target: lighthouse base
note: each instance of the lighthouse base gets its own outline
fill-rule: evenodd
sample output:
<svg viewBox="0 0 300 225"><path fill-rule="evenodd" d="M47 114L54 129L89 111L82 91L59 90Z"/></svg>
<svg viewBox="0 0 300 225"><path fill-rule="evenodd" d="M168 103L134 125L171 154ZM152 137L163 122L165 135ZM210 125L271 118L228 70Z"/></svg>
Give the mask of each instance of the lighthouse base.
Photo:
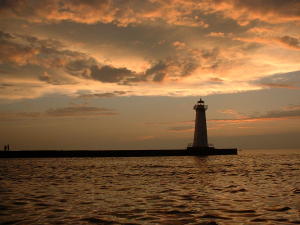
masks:
<svg viewBox="0 0 300 225"><path fill-rule="evenodd" d="M237 150L236 148L224 149L219 149L212 147L187 147L187 151L188 151L190 155L237 155Z"/></svg>

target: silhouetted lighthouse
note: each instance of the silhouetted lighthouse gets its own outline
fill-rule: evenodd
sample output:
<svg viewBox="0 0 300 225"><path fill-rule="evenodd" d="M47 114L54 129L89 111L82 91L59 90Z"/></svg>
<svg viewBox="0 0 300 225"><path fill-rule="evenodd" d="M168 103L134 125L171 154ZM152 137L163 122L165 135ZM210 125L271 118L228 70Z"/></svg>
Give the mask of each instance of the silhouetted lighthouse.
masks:
<svg viewBox="0 0 300 225"><path fill-rule="evenodd" d="M194 105L194 109L196 112L195 127L194 136L194 140L192 146L190 143L187 147L187 150L190 155L235 155L237 154L237 150L236 148L224 149L226 148L218 149L214 148L216 147L210 146L208 144L207 132L206 117L206 111L208 107L204 103L204 102L200 97L200 100Z"/></svg>
<svg viewBox="0 0 300 225"><path fill-rule="evenodd" d="M200 99L196 104L194 107L195 112L196 110L195 128L194 135L194 139L192 147L195 148L203 148L208 147L207 130L206 119L206 115L205 111L207 110L207 105L205 105L203 100L200 97Z"/></svg>

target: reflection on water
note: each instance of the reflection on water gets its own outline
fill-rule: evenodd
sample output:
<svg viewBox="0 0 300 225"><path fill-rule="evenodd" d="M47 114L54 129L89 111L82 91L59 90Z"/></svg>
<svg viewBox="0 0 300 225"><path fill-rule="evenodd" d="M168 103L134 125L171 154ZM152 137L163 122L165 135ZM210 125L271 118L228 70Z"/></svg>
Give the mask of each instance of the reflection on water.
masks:
<svg viewBox="0 0 300 225"><path fill-rule="evenodd" d="M274 151L272 153L264 151L243 151L237 156L181 157L110 158L11 159L0 159L0 221L4 224L204 224L300 224L300 152Z"/></svg>

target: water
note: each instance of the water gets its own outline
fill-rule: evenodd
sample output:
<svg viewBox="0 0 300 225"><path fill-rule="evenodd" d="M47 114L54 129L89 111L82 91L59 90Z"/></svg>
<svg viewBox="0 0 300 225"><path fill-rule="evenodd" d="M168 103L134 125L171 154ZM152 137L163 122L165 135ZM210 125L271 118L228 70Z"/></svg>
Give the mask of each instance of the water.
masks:
<svg viewBox="0 0 300 225"><path fill-rule="evenodd" d="M281 151L277 150L267 151L249 151L241 151L238 156L180 157L111 158L78 158L16 159L0 159L0 218L1 224L173 224L269 224L300 224L300 151Z"/></svg>

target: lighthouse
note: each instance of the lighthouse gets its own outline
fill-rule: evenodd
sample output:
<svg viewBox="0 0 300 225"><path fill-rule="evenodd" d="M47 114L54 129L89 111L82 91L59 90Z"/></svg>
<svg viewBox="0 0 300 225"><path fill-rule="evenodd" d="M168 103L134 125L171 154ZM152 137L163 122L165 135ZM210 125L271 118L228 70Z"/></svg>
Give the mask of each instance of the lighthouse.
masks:
<svg viewBox="0 0 300 225"><path fill-rule="evenodd" d="M200 100L194 105L194 109L196 112L195 127L193 145L192 143L192 148L196 149L197 148L208 148L207 128L206 121L206 115L207 105L205 105L203 100L200 97Z"/></svg>
<svg viewBox="0 0 300 225"><path fill-rule="evenodd" d="M207 104L206 106L204 102L200 97L200 99L194 106L194 110L196 111L195 128L194 135L194 139L192 144L188 144L187 149L188 154L191 155L236 155L237 153L237 149L235 148L226 149L224 148L218 149L208 144L207 131L206 116Z"/></svg>

